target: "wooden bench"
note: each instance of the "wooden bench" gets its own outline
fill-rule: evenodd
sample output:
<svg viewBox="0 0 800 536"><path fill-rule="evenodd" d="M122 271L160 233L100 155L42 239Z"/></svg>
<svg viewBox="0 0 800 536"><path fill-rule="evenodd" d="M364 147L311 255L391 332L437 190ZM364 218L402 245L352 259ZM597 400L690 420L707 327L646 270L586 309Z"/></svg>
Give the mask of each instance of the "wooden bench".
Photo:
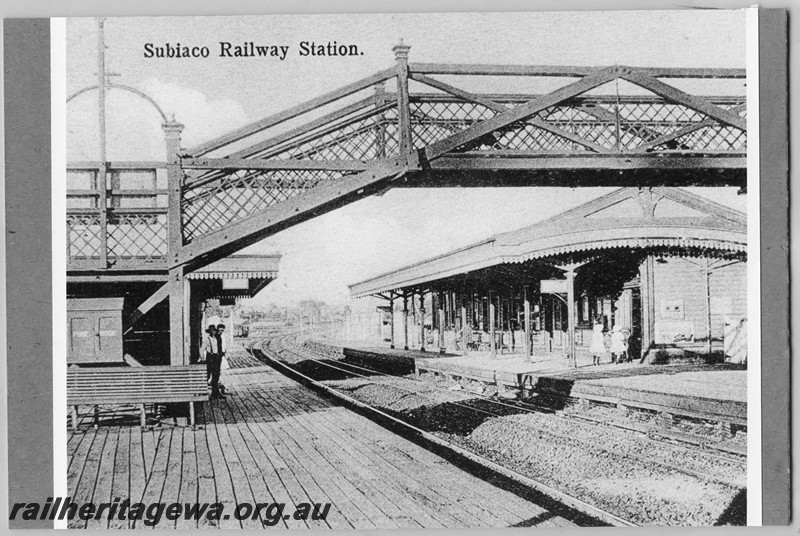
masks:
<svg viewBox="0 0 800 536"><path fill-rule="evenodd" d="M146 427L145 404L188 402L190 411L190 425L194 426L194 403L209 400L205 365L183 365L181 366L156 366L134 367L123 366L107 367L69 367L67 371L67 403L72 409L72 419L73 429L77 429L78 421L78 405L113 405L136 404L140 406L142 428Z"/></svg>

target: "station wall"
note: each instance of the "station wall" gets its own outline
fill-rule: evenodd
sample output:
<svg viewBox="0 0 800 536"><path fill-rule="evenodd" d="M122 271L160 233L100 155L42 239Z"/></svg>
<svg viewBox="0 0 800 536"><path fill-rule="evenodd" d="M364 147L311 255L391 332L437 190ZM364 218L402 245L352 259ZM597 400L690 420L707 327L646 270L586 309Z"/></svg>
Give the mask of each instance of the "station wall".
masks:
<svg viewBox="0 0 800 536"><path fill-rule="evenodd" d="M701 258L657 257L653 263L654 307L654 344L661 345L691 346L707 342L710 319L712 350L722 349L725 322L747 318L746 276L746 261L729 261Z"/></svg>

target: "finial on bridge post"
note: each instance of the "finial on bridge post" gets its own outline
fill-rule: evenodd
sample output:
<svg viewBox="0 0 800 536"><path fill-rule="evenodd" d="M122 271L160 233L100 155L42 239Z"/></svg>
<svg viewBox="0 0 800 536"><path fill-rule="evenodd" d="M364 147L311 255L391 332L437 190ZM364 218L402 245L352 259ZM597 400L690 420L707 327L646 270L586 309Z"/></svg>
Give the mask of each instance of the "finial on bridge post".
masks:
<svg viewBox="0 0 800 536"><path fill-rule="evenodd" d="M184 125L176 121L173 113L170 120L162 124L162 128L165 134L167 157L167 161L170 162L176 160L180 151L181 134L184 127Z"/></svg>
<svg viewBox="0 0 800 536"><path fill-rule="evenodd" d="M398 112L399 142L399 154L402 156L409 156L413 149L410 116L408 79L409 75L408 61L408 53L411 47L404 44L402 38L400 42L392 48L396 58L397 84L398 100L397 98Z"/></svg>
<svg viewBox="0 0 800 536"><path fill-rule="evenodd" d="M403 44L403 39L401 38L399 43L395 45L392 49L395 55L396 61L407 61L409 53L411 46Z"/></svg>

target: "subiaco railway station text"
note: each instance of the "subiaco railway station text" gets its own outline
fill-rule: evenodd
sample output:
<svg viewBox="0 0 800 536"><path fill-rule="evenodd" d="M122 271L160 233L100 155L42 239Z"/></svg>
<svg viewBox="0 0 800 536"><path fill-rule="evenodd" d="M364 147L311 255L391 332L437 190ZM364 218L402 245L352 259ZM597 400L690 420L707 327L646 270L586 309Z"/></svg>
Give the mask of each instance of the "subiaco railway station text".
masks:
<svg viewBox="0 0 800 536"><path fill-rule="evenodd" d="M293 47L289 45L280 45L260 44L250 41L239 43L219 41L215 51L217 56L223 58L260 58L285 60ZM208 58L212 53L213 47L202 45L188 45L168 42L163 44L145 43L143 47L143 56L148 59L153 58L185 59L196 58ZM308 41L301 41L296 48L298 57L307 57L328 56L332 57L351 56L360 56L364 54L356 44L342 44L335 41L322 42Z"/></svg>

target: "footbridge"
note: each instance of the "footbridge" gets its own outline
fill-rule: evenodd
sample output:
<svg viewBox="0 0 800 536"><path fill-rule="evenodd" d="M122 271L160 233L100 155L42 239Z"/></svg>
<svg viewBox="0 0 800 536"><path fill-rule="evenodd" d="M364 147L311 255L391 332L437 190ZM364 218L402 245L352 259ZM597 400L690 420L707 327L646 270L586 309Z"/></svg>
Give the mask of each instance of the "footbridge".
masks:
<svg viewBox="0 0 800 536"><path fill-rule="evenodd" d="M167 159L162 162L73 162L69 164L67 229L68 281L75 295L122 295L130 285L144 285L124 314L127 330L159 303L169 300L170 363L185 364L189 357L188 274L289 227L359 199L397 187L428 187L697 185L746 187L746 122L745 71L741 69L664 68L409 63L409 45L394 46L396 65L195 147L181 148L182 124L163 115Z"/></svg>

